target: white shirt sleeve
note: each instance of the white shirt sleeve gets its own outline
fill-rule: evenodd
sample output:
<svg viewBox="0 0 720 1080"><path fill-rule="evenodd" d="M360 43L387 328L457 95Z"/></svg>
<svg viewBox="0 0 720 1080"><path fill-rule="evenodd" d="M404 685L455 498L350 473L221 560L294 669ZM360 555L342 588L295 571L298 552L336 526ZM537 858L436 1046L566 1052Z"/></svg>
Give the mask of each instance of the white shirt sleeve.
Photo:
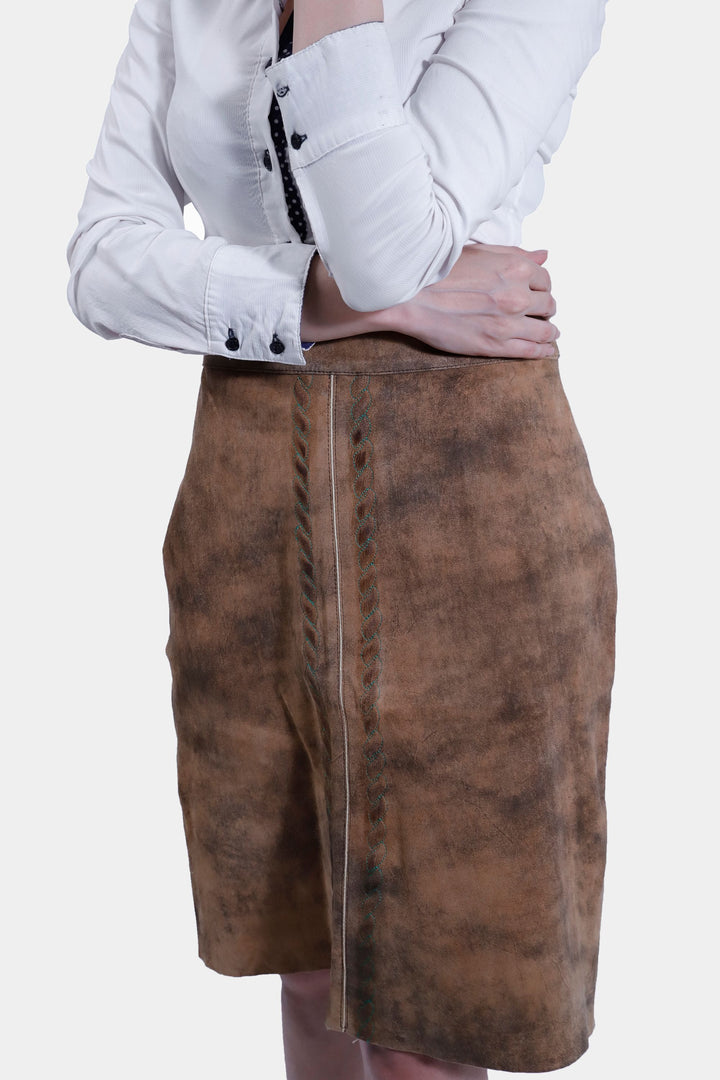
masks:
<svg viewBox="0 0 720 1080"><path fill-rule="evenodd" d="M86 169L89 179L75 230L66 248L70 277L66 294L73 312L84 325L105 339L125 337L145 344L186 353L233 353L239 358L304 365L300 332L303 292L315 246L289 242L246 247L230 243L218 235L200 239L184 227L183 209L189 200L171 166L166 142L166 115L174 81L174 59L168 0L138 0L130 18L128 42L119 60L96 150Z"/></svg>
<svg viewBox="0 0 720 1080"><path fill-rule="evenodd" d="M322 259L348 306L360 311L378 310L406 301L450 272L472 234L495 210L519 180L563 105L574 95L579 78L600 45L606 0L466 0L408 100L403 105L385 23L376 20L336 31L266 68L265 75L275 89L289 141L289 161Z"/></svg>

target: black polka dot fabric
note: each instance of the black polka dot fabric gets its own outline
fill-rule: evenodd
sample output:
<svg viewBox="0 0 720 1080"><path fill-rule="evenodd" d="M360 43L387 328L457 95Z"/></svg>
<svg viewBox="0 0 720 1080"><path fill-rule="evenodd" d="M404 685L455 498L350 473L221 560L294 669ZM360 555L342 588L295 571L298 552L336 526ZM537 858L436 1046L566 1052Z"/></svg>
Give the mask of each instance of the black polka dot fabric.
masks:
<svg viewBox="0 0 720 1080"><path fill-rule="evenodd" d="M287 151L288 144L283 124L281 112L274 93L269 115L270 130L280 166L286 202L291 223L297 232L302 242L306 242L308 234L308 226L298 189L288 162ZM278 60L292 54L293 13L291 13L279 40Z"/></svg>

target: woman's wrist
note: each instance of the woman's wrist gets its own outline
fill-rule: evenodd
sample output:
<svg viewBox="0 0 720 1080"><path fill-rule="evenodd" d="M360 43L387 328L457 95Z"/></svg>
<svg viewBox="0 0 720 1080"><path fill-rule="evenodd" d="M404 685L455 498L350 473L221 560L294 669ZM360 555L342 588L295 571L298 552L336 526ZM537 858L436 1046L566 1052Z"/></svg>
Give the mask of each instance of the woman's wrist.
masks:
<svg viewBox="0 0 720 1080"><path fill-rule="evenodd" d="M344 0L340 4L322 0L296 0L294 15L294 38L293 51L298 52L331 33L369 21L384 21L384 9L383 0Z"/></svg>
<svg viewBox="0 0 720 1080"><path fill-rule="evenodd" d="M330 277L317 252L311 262L306 281L301 320L301 338L305 341L323 341L383 330L395 329L393 315L395 308L366 312L352 309L344 301L334 279Z"/></svg>

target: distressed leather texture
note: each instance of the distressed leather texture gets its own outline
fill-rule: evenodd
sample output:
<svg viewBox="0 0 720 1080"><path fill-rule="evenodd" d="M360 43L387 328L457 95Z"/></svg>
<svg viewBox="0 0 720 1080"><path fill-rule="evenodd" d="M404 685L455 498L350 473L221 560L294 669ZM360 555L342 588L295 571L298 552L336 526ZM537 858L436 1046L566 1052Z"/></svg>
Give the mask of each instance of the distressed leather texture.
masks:
<svg viewBox="0 0 720 1080"><path fill-rule="evenodd" d="M201 959L210 969L232 976L332 968L327 1027L388 1047L497 1070L537 1072L563 1068L585 1052L593 1028L606 848L605 772L615 655L616 575L613 534L560 378L559 358L529 361L450 356L389 332L317 343L303 368L204 357L189 457L162 544L171 624L166 650L171 669L180 795Z"/></svg>

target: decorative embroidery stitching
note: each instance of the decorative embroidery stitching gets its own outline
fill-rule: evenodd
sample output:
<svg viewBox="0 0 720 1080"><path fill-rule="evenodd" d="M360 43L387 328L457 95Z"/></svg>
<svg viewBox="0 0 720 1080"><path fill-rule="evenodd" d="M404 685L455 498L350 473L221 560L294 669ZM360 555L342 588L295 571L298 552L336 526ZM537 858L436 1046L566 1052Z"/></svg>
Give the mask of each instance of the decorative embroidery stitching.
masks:
<svg viewBox="0 0 720 1080"><path fill-rule="evenodd" d="M364 751L366 766L369 828L362 924L359 939L360 1030L357 1036L371 1041L374 1025L374 956L375 912L382 899L383 874L382 865L386 856L385 825L387 781L384 774L386 761L383 747L378 706L378 684L382 668L380 629L382 623L376 577L376 495L374 489L372 427L369 415L372 398L369 387L371 377L357 375L351 382L352 397L350 435L355 473L353 488L356 500L355 511L356 525L355 534L358 553L362 645L361 652L364 668L362 679L361 711L365 735Z"/></svg>
<svg viewBox="0 0 720 1080"><path fill-rule="evenodd" d="M294 384L292 409L293 431L293 461L294 467L293 484L295 496L294 506L296 522L294 530L297 543L300 577L300 597L304 629L303 652L305 679L317 706L322 738L322 765L325 787L325 799L328 822L331 816L330 800L331 794L329 767L330 757L330 743L328 730L324 722L324 714L317 672L319 641L319 632L317 624L317 589L313 556L309 488L309 439L311 428L309 413L313 375L306 376L298 375Z"/></svg>

